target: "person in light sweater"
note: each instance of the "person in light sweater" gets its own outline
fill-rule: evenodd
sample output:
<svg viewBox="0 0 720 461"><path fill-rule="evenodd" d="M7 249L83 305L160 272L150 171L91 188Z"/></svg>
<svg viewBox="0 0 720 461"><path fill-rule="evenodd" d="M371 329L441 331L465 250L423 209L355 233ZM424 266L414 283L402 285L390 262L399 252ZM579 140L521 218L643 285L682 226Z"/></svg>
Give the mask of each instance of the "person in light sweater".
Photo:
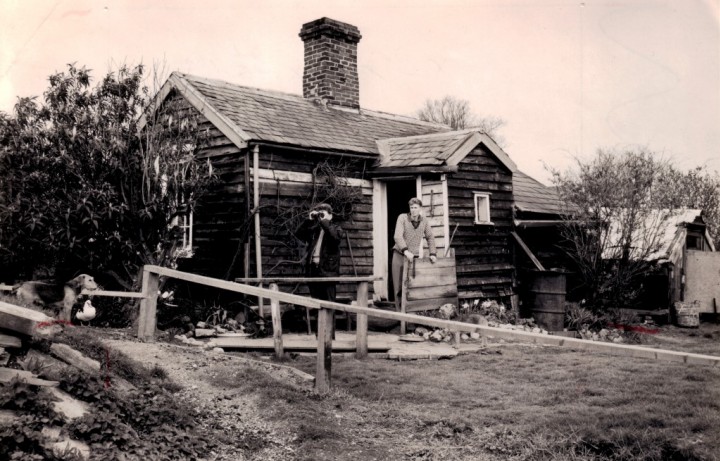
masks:
<svg viewBox="0 0 720 461"><path fill-rule="evenodd" d="M404 258L411 263L415 257L419 256L423 237L428 243L430 261L435 264L436 258L436 245L430 222L421 215L422 201L417 198L413 198L409 200L409 213L400 214L397 219L394 235L394 242L392 262L392 279L396 306L400 307L400 299L402 288L402 271Z"/></svg>

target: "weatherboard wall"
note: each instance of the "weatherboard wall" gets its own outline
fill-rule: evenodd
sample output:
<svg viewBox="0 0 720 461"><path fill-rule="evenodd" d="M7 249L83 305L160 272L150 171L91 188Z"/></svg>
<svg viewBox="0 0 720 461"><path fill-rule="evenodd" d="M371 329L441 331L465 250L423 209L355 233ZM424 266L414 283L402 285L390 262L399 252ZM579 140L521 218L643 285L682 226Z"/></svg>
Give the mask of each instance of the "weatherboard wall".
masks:
<svg viewBox="0 0 720 461"><path fill-rule="evenodd" d="M513 295L514 283L513 251L510 238L513 222L513 200L512 173L493 156L483 145L479 145L461 161L457 172L448 176L448 196L449 224L450 234L458 226L451 244L455 251L457 271L459 297L496 298ZM474 192L490 193L490 216L493 224L475 224Z"/></svg>

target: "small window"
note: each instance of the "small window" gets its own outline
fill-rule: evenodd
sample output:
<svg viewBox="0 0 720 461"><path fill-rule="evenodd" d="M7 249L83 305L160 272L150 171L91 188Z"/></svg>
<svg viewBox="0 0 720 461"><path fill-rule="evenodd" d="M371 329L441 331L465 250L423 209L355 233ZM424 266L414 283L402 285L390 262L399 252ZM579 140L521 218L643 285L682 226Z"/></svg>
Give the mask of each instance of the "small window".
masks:
<svg viewBox="0 0 720 461"><path fill-rule="evenodd" d="M474 195L475 219L475 224L492 224L490 217L490 194L486 193L479 193L475 192Z"/></svg>
<svg viewBox="0 0 720 461"><path fill-rule="evenodd" d="M177 257L184 258L188 258L193 256L193 248L192 244L193 238L193 213L191 210L186 213L175 217L170 224L170 228L177 226L181 232L182 238L181 236L182 245L177 248Z"/></svg>
<svg viewBox="0 0 720 461"><path fill-rule="evenodd" d="M688 234L686 240L686 245L687 249L692 249L703 250L703 242L701 237L700 236L692 235Z"/></svg>

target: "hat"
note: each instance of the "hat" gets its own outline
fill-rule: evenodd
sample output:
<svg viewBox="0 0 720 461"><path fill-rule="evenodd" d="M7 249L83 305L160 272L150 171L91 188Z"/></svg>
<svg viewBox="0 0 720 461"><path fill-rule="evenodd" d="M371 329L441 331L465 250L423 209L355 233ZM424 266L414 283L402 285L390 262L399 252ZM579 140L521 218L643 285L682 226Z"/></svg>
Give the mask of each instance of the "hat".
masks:
<svg viewBox="0 0 720 461"><path fill-rule="evenodd" d="M332 214L333 212L332 208L329 204L325 203L323 203L316 205L314 208L314 210L319 211L325 211Z"/></svg>

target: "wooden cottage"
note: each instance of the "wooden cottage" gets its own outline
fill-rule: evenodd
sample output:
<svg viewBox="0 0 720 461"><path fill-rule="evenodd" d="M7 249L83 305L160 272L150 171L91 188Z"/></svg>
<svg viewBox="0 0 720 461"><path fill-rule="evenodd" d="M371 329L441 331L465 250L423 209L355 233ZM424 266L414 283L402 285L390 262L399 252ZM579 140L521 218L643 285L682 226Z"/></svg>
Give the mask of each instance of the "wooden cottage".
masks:
<svg viewBox="0 0 720 461"><path fill-rule="evenodd" d="M333 203L348 237L342 248L341 274L374 275L382 279L372 286L376 300L388 298L389 264L394 224L398 214L407 211L409 198L422 196L425 217L431 220L441 257L449 245L455 250L460 297L509 297L514 291L514 249L510 241L513 224L513 189L515 165L506 153L486 134L473 130L451 131L449 127L360 108L357 69L357 45L361 37L355 26L324 18L303 25L300 35L305 44L305 65L302 96L251 88L173 72L155 99L155 108L172 99L201 115L203 128L210 132L210 141L202 154L210 160L220 182L186 221L192 232L188 241L194 255L182 264L182 268L222 278L301 275L299 260L302 250L292 236L293 226L305 216L312 203L327 200ZM338 286L339 295L354 292L354 286ZM305 287L289 287L301 292Z"/></svg>

